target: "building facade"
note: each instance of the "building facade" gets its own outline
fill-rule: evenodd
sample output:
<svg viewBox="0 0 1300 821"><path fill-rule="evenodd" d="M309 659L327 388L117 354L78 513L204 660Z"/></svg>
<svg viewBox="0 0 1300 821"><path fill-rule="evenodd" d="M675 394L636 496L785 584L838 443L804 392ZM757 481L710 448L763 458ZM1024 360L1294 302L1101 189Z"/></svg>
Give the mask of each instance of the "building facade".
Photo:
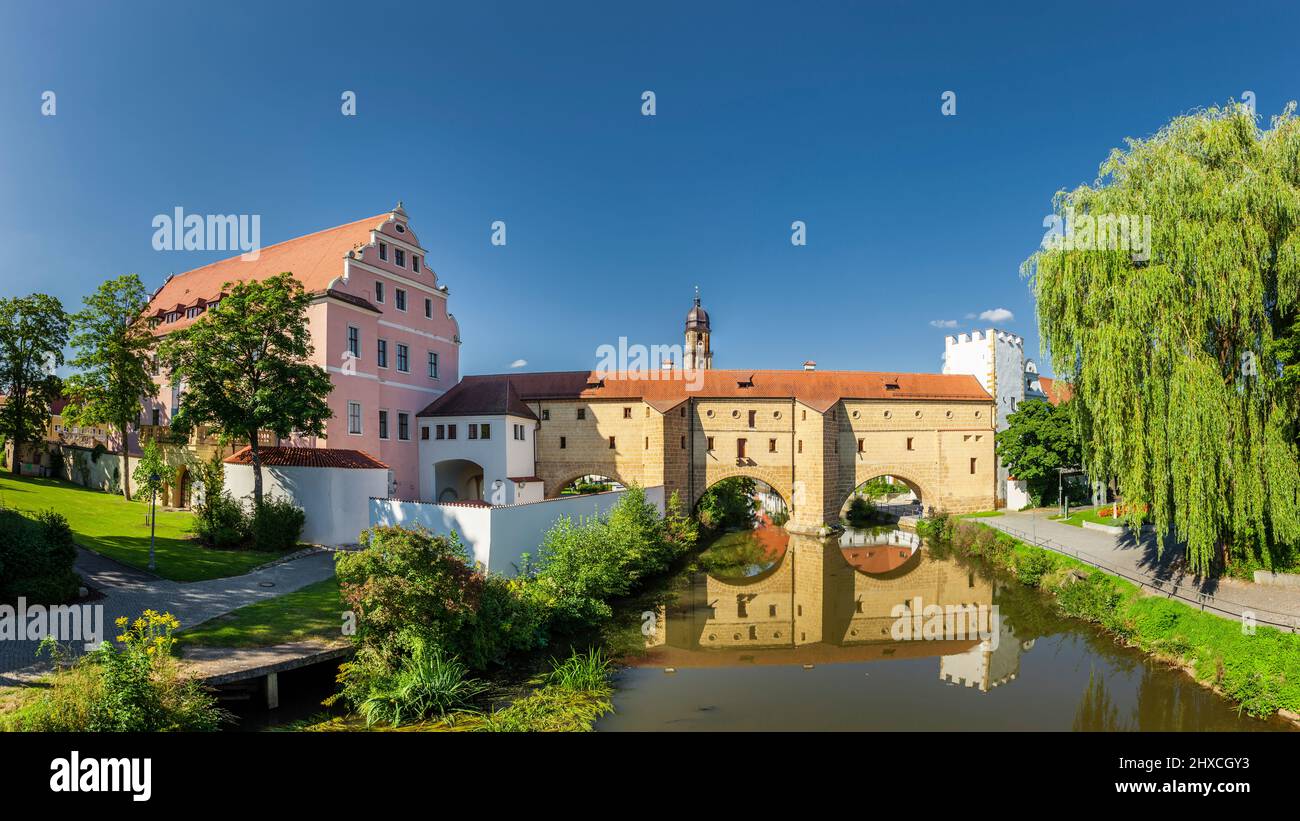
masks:
<svg viewBox="0 0 1300 821"><path fill-rule="evenodd" d="M261 444L335 448L364 451L390 467L392 496L416 497L420 491L416 413L459 381L460 328L448 308L449 292L428 262L427 255L400 202L392 211L260 249L256 259L232 258L170 277L153 296L147 311L159 337L195 322L222 298L225 283L263 279L287 270L314 296L308 314L313 352L311 360L329 373L333 387L327 401L332 412L324 437L290 437L282 442L265 433ZM186 387L160 371L155 374L158 396L144 403L140 436L164 435L181 401ZM215 448L215 440L200 429L191 437L190 449ZM177 503L184 503L185 476L179 475L173 485ZM132 450L139 452L139 436L132 436Z"/></svg>

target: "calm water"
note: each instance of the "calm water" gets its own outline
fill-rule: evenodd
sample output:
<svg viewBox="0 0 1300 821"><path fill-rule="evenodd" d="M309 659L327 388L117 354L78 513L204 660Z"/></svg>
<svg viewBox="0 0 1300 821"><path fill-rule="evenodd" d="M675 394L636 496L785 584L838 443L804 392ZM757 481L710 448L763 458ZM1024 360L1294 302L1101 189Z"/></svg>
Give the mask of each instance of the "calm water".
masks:
<svg viewBox="0 0 1300 821"><path fill-rule="evenodd" d="M647 654L618 675L614 714L599 721L598 730L1287 730L1292 726L1279 719L1261 721L1238 715L1232 704L1175 672L1115 643L1096 627L1057 616L1046 598L979 566L914 546L910 534L885 530L847 533L840 539L732 534L708 550L647 643ZM905 625L927 639L899 635L900 612Z"/></svg>

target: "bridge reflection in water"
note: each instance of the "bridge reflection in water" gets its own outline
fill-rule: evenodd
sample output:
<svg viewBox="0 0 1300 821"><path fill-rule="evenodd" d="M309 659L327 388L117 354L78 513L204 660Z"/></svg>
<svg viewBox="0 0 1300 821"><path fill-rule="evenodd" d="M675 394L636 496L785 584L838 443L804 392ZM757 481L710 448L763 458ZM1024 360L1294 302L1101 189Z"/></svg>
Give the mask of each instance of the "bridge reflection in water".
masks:
<svg viewBox="0 0 1300 821"><path fill-rule="evenodd" d="M995 583L951 561L935 560L920 548L914 534L885 528L874 532L849 530L838 540L795 535L774 550L770 536L757 541L758 556L739 550L719 561L702 556L705 571L693 574L673 606L659 616L654 634L647 638L648 653L631 664L675 669L764 665L818 665L893 659L937 658L940 679L984 692L1017 678L1021 653L1033 645L1019 641L1007 621L993 616ZM942 638L897 640L891 630L899 620L900 606L909 614L918 606L937 606L949 613L978 613L968 624L949 617Z"/></svg>

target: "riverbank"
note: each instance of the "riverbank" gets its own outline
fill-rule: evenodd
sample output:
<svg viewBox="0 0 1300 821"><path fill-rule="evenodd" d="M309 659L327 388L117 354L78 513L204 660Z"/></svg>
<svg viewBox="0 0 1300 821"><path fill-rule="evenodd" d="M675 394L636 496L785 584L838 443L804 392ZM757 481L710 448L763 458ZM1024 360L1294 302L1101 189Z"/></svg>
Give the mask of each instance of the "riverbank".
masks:
<svg viewBox="0 0 1300 821"><path fill-rule="evenodd" d="M1248 632L1241 623L1195 609L1181 602L1146 593L1139 586L1074 559L1024 542L986 523L939 517L923 521L918 530L929 540L961 556L976 557L1010 572L1021 584L1048 592L1062 614L1097 623L1119 643L1141 650L1149 656L1188 673L1198 683L1235 702L1242 711L1259 718L1276 714L1300 726L1300 636L1262 625Z"/></svg>

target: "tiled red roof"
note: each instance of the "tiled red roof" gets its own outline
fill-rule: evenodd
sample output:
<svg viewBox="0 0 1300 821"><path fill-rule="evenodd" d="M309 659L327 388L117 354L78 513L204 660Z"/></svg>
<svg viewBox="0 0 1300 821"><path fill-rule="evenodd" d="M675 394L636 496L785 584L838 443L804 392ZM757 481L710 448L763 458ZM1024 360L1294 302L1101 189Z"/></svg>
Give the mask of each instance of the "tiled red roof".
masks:
<svg viewBox="0 0 1300 821"><path fill-rule="evenodd" d="M1039 381L1040 385L1050 404L1054 405L1058 405L1064 402L1068 402L1072 397L1072 387L1067 383L1062 380L1040 376Z"/></svg>
<svg viewBox="0 0 1300 821"><path fill-rule="evenodd" d="M385 213L261 248L256 260L245 260L239 255L172 276L150 300L147 315L161 318L168 310L181 312L182 316L178 321L161 325L161 330L170 331L185 327L194 321L183 316L186 308L219 299L224 282L257 281L288 271L311 293L325 291L336 277L343 276L346 253L369 243L371 230L379 228L392 215Z"/></svg>
<svg viewBox="0 0 1300 821"><path fill-rule="evenodd" d="M385 469L389 467L363 451L343 449L293 447L265 447L258 449L262 466L287 467L344 468L353 469ZM252 465L252 454L251 447L246 447L224 460L225 464Z"/></svg>
<svg viewBox="0 0 1300 821"><path fill-rule="evenodd" d="M663 413L691 398L793 398L823 413L841 399L873 399L993 401L975 376L884 372L776 370L707 370L688 374L681 370L602 374L594 371L580 371L469 376L420 412L420 416L502 413L501 399L513 393L524 402L560 399L634 399L644 401Z"/></svg>

